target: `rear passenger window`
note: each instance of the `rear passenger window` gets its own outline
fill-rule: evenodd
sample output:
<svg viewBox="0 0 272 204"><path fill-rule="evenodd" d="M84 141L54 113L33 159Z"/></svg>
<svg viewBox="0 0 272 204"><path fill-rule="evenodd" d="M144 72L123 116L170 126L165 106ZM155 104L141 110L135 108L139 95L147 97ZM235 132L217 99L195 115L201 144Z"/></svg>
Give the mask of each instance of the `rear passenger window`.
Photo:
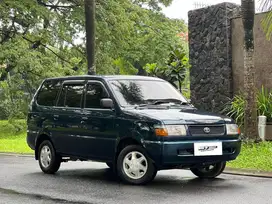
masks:
<svg viewBox="0 0 272 204"><path fill-rule="evenodd" d="M46 106L55 106L56 101L58 93L61 88L61 81L53 80L51 81L47 81L43 84L41 89L40 90L37 96L37 102L39 105Z"/></svg>
<svg viewBox="0 0 272 204"><path fill-rule="evenodd" d="M85 108L101 108L100 101L101 99L109 97L107 93L101 84L97 83L89 83L87 86L86 95Z"/></svg>
<svg viewBox="0 0 272 204"><path fill-rule="evenodd" d="M81 103L83 94L84 85L78 84L67 84L63 86L60 96L58 104L58 106L65 107L74 107L79 108L81 107Z"/></svg>

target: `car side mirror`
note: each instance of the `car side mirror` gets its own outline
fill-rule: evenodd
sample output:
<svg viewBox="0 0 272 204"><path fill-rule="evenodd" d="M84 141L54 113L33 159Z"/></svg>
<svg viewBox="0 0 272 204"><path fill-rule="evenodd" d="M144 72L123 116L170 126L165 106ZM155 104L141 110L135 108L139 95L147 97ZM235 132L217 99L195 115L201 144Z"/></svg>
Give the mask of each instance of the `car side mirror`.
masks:
<svg viewBox="0 0 272 204"><path fill-rule="evenodd" d="M100 103L102 108L112 109L114 107L113 100L109 98L103 98L105 99L101 99Z"/></svg>

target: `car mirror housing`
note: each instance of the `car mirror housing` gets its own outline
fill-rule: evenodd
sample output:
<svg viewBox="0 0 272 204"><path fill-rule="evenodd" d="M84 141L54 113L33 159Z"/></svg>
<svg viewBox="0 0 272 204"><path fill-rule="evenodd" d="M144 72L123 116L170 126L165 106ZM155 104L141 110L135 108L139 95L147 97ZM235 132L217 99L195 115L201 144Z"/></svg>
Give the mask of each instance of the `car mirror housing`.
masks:
<svg viewBox="0 0 272 204"><path fill-rule="evenodd" d="M102 108L112 109L114 107L113 100L109 98L103 98L105 99L101 99L100 103Z"/></svg>

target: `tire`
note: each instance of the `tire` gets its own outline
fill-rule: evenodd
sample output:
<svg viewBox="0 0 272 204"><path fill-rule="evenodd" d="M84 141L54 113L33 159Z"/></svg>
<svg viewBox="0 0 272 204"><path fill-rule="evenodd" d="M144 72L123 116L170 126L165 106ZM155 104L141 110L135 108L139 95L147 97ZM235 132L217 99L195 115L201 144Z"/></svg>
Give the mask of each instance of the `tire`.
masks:
<svg viewBox="0 0 272 204"><path fill-rule="evenodd" d="M200 178L206 179L210 179L215 178L221 174L224 170L226 165L226 162L221 162L219 163L218 163L211 165L207 167L197 168L192 168L189 170L193 171L191 172ZM211 167L213 168L210 168Z"/></svg>
<svg viewBox="0 0 272 204"><path fill-rule="evenodd" d="M118 156L117 161L117 173L121 180L126 183L136 185L146 184L152 181L156 175L157 171L153 163L149 157L148 157L144 148L138 145L129 145L122 150Z"/></svg>
<svg viewBox="0 0 272 204"><path fill-rule="evenodd" d="M44 140L40 145L38 151L38 155L39 165L42 171L47 174L52 174L56 173L59 169L60 168L61 160L60 156L57 155L53 146L51 142L47 140ZM48 159L49 158L51 159Z"/></svg>

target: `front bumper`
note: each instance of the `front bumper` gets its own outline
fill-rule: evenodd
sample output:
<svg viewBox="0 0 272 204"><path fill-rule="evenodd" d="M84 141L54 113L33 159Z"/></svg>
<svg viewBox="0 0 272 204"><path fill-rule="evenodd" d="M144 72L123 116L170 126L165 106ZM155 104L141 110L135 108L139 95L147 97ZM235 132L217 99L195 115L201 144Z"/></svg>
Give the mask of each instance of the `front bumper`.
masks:
<svg viewBox="0 0 272 204"><path fill-rule="evenodd" d="M236 158L239 154L241 149L241 140L239 139L233 139L229 140L220 140L198 141L200 140L193 141L189 141L169 142L165 142L163 143L162 154L162 165L190 165L202 163L214 163L224 161L228 161L236 159ZM195 156L194 153L194 143L196 143L197 142L222 142L223 154L219 156Z"/></svg>
<svg viewBox="0 0 272 204"><path fill-rule="evenodd" d="M238 156L241 150L241 140L237 138L235 139L224 139L196 140L174 141L163 141L154 143L144 144L151 158L156 164L159 169L165 169L179 167L190 167L203 164L214 163L233 160ZM222 142L223 154L219 156L194 156L194 144L199 142Z"/></svg>

